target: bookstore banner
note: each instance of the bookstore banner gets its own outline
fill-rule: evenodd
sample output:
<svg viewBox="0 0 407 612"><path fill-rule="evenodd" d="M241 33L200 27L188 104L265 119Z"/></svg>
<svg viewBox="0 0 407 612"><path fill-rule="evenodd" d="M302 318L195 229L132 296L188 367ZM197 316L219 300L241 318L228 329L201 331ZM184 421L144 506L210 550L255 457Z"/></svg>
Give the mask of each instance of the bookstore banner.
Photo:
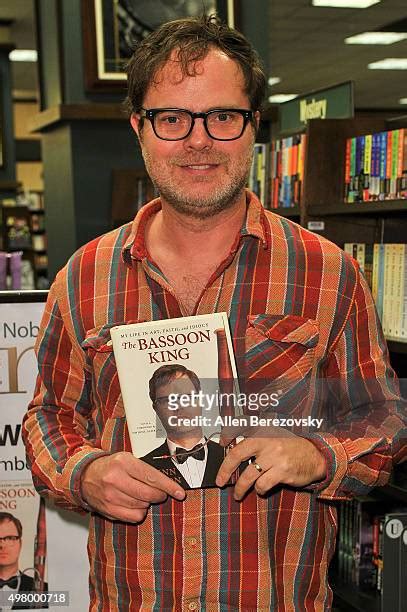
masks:
<svg viewBox="0 0 407 612"><path fill-rule="evenodd" d="M37 594L44 591L50 593L59 592L67 594L68 610L87 609L89 600L87 580L88 566L86 547L87 533L86 522L82 518L63 513L45 504L35 491L27 464L21 434L21 422L33 393L37 369L34 351L34 346L44 306L45 292L4 292L0 297L0 406L1 410L0 425L0 520L0 565L18 563L19 577L17 597L25 590ZM12 609L4 600L5 593L16 593L2 588L0 609ZM54 609L52 597L44 607L50 610ZM38 609L39 605L37 596L31 607ZM25 605L25 609L31 609L29 600ZM66 541L70 541L70 551L66 546Z"/></svg>

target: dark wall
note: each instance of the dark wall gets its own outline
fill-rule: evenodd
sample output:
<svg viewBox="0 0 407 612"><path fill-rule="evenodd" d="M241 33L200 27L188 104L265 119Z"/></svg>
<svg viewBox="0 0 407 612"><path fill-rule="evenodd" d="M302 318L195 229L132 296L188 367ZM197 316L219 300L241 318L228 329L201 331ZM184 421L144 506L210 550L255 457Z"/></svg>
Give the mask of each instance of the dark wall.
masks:
<svg viewBox="0 0 407 612"><path fill-rule="evenodd" d="M93 238L111 229L112 170L118 168L143 168L143 163L135 135L127 121L90 121L78 120L49 131L43 134L44 181L46 186L45 201L48 241L48 251L50 274L52 278L76 249Z"/></svg>
<svg viewBox="0 0 407 612"><path fill-rule="evenodd" d="M13 119L12 96L11 97L12 85L10 63L8 56L13 46L8 44L0 45L0 139L0 143L2 154L2 164L0 164L0 182L7 181L15 181L16 174L15 165L15 145L13 123ZM2 190L1 196L8 196L7 192Z"/></svg>

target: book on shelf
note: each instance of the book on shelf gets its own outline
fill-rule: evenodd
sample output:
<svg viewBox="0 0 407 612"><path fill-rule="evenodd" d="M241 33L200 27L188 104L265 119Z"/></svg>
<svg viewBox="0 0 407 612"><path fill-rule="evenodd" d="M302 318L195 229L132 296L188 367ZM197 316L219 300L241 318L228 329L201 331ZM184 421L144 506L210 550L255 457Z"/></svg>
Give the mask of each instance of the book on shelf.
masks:
<svg viewBox="0 0 407 612"><path fill-rule="evenodd" d="M401 128L394 130L352 137L346 140L345 161L345 202L348 203L403 199L407 198L407 129Z"/></svg>
<svg viewBox="0 0 407 612"><path fill-rule="evenodd" d="M237 372L226 312L117 326L111 329L111 337L133 454L147 462L186 488L214 487L217 472L228 450L233 444L225 446L219 442L225 429L238 412L234 399L238 397ZM237 479L237 471L231 479L231 483Z"/></svg>
<svg viewBox="0 0 407 612"><path fill-rule="evenodd" d="M269 145L262 143L255 143L251 168L248 181L248 188L255 193L263 204L265 208L269 208L268 196L269 192L268 184L269 178L268 174L269 160Z"/></svg>
<svg viewBox="0 0 407 612"><path fill-rule="evenodd" d="M380 244L344 243L344 250L357 261L371 289L377 312L386 338L398 341L407 341L407 245L395 243Z"/></svg>
<svg viewBox="0 0 407 612"><path fill-rule="evenodd" d="M404 561L407 550L407 513L396 506L394 501L365 496L341 503L339 509L338 534L336 553L336 561L337 575L342 583L351 585L373 595L377 592L381 593L383 611L392 610L399 612L404 610L400 605L406 599L401 599L400 595L405 587L407 566Z"/></svg>
<svg viewBox="0 0 407 612"><path fill-rule="evenodd" d="M306 134L298 134L293 136L277 140L271 143L270 167L270 187L271 191L270 200L270 207L273 208L298 206L301 204L304 173L304 165L306 141Z"/></svg>

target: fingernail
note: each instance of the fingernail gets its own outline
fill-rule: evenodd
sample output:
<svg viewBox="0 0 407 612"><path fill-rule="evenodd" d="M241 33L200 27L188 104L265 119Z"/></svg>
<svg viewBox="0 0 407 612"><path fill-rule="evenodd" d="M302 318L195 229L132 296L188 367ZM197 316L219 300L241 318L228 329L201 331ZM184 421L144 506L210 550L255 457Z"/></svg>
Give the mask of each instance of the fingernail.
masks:
<svg viewBox="0 0 407 612"><path fill-rule="evenodd" d="M185 491L181 490L177 490L176 492L175 490L174 497L175 497L179 500L183 500L185 496Z"/></svg>

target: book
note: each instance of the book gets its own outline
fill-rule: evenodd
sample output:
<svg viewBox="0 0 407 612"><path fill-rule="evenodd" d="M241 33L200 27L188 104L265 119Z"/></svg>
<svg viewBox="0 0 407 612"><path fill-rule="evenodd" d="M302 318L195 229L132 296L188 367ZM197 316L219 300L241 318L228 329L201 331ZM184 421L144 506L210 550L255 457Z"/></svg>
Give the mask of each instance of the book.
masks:
<svg viewBox="0 0 407 612"><path fill-rule="evenodd" d="M239 394L233 349L226 312L117 326L111 329L111 337L133 454L167 475L186 489L214 487L217 473L229 447L219 444L224 428L236 424L233 420L238 411L235 401ZM231 478L231 483L236 481L237 473Z"/></svg>
<svg viewBox="0 0 407 612"><path fill-rule="evenodd" d="M46 552L45 500L40 498L30 480L0 481L0 492L2 516L0 525L2 539L2 565L18 563L18 569L21 574L19 591L38 592L45 592L48 588L47 579ZM32 605L28 607L49 607L46 605ZM4 538L10 538L6 542Z"/></svg>

